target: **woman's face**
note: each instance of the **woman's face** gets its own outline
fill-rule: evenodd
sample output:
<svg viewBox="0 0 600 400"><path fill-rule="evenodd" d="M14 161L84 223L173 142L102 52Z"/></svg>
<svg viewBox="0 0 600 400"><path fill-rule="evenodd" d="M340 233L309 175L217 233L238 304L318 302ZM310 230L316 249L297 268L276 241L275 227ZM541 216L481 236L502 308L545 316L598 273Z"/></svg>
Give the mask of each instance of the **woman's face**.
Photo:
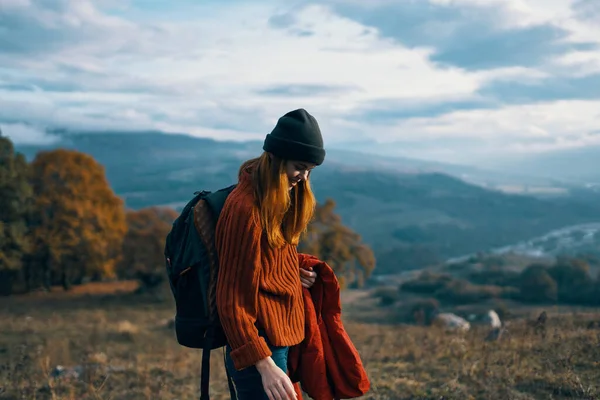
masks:
<svg viewBox="0 0 600 400"><path fill-rule="evenodd" d="M311 170L317 166L315 164L299 161L289 160L286 164L286 173L289 181L290 189L297 185L300 181L304 180L308 180Z"/></svg>

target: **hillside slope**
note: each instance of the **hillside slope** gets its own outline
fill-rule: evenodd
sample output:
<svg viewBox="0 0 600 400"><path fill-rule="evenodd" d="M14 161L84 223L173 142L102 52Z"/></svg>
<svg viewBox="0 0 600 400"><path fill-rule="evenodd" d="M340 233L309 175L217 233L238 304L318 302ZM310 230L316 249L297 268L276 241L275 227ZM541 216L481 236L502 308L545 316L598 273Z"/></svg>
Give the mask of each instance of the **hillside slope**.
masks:
<svg viewBox="0 0 600 400"><path fill-rule="evenodd" d="M346 224L360 233L376 252L379 263L376 273L388 273L399 269L420 267L441 259L512 244L565 226L600 221L600 202L561 198L555 201L489 191L441 173L399 173L349 160L346 164L334 156L314 172L312 179L315 192L319 202L331 197L337 202L337 210ZM156 133L124 134L110 133L71 135L53 146L73 148L90 154L105 166L108 178L116 193L124 198L128 207L137 208L152 205L180 206L190 198L194 191L203 189L214 190L234 182L241 162L260 153L259 142L235 143ZM24 152L30 159L42 148L33 146L19 146L18 150Z"/></svg>

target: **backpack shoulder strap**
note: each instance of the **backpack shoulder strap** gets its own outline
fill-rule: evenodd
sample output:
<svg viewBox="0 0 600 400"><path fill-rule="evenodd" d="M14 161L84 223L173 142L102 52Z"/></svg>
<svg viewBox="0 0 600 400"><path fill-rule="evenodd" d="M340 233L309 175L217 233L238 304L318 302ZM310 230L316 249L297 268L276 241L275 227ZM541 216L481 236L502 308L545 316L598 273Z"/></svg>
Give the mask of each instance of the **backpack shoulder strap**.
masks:
<svg viewBox="0 0 600 400"><path fill-rule="evenodd" d="M206 200L210 207L216 219L218 218L222 210L228 195L234 190L237 185L238 184L234 184L230 186L222 189L221 189L210 194L206 196Z"/></svg>

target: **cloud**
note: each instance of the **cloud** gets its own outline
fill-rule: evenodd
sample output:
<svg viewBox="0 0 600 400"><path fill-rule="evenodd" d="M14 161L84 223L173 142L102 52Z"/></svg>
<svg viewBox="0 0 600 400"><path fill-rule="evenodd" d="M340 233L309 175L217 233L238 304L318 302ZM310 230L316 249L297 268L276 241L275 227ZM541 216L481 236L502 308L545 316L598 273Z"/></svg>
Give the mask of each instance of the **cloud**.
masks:
<svg viewBox="0 0 600 400"><path fill-rule="evenodd" d="M600 100L562 100L542 103L519 105L508 105L493 109L460 110L433 117L424 117L399 120L393 124L379 125L371 124L371 129L376 138L379 133L379 143L388 147L411 148L411 143L427 143L426 153L444 152L444 158L439 161L461 161L468 163L486 161L497 156L518 153L531 153L600 144L600 136L595 133L600 125ZM396 133L392 135L381 134L391 130Z"/></svg>
<svg viewBox="0 0 600 400"><path fill-rule="evenodd" d="M433 118L416 118L399 122L399 127L411 132L402 136L416 138L424 133L429 137L469 137L506 138L519 140L521 138L540 137L580 136L597 129L600 124L600 101L594 100L587 101L578 100L576 101L557 101L542 103L522 105L511 105L491 110L466 110L456 111ZM561 136L554 133L557 129L561 130ZM457 131L463 132L457 135Z"/></svg>
<svg viewBox="0 0 600 400"><path fill-rule="evenodd" d="M491 109L497 106L496 102L480 97L473 96L471 99L457 99L453 101L452 99L433 100L429 102L417 103L413 103L409 100L400 101L396 100L379 100L363 104L351 113L347 115L346 119L359 123L363 122L366 123L387 124L394 123L400 120L415 118L440 116L455 111L473 109Z"/></svg>
<svg viewBox="0 0 600 400"><path fill-rule="evenodd" d="M526 104L540 101L578 99L600 99L600 73L596 74L576 77L553 76L535 81L529 82L492 82L482 87L479 92L483 97L495 99L504 103L515 103Z"/></svg>
<svg viewBox="0 0 600 400"><path fill-rule="evenodd" d="M69 0L2 0L3 28L0 32L0 41L5 59L16 56L29 55L33 59L26 59L20 58L14 61L22 61L29 65L33 65L40 56L51 56L56 52L64 52L67 47L72 54L88 46L96 39L103 38L102 45L97 43L99 49L117 51L126 50L128 42L133 45L125 35L134 33L137 29L135 24L123 19L113 17L101 12L90 0L81 0L77 1Z"/></svg>
<svg viewBox="0 0 600 400"><path fill-rule="evenodd" d="M573 13L577 19L584 21L590 24L598 26L600 19L600 3L594 0L577 0L573 2Z"/></svg>
<svg viewBox="0 0 600 400"><path fill-rule="evenodd" d="M379 6L360 2L333 1L333 6L340 14L379 30L383 35L407 46L428 46L436 49L431 59L437 62L475 70L512 66L533 67L565 52L594 49L598 51L600 39L576 42L568 40L573 33L568 27L553 22L568 14L571 9L540 2L534 8L536 1L516 0L445 0L415 1L401 0L396 2L380 2Z"/></svg>
<svg viewBox="0 0 600 400"><path fill-rule="evenodd" d="M256 93L260 95L275 96L296 96L305 97L325 94L329 95L333 94L338 96L346 94L356 90L361 90L357 87L345 86L317 85L305 84L300 85L280 85L268 86L262 89L257 90Z"/></svg>
<svg viewBox="0 0 600 400"><path fill-rule="evenodd" d="M575 52L570 52L556 57L553 61L555 66L559 69L564 69L572 76L577 77L600 73L600 51L577 51Z"/></svg>
<svg viewBox="0 0 600 400"><path fill-rule="evenodd" d="M19 123L13 124L12 122L7 124L0 124L0 131L3 136L10 138L13 143L18 144L51 144L57 141L59 138L44 131L28 125Z"/></svg>
<svg viewBox="0 0 600 400"><path fill-rule="evenodd" d="M31 3L27 7L9 9L9 17L17 15L7 34L19 38L16 45L23 51L31 48L38 58L31 56L4 59L14 69L0 73L3 88L4 98L12 98L13 105L31 97L31 93L14 91L15 85L30 86L36 91L33 103L44 103L45 109L52 108L53 122L62 124L71 117L77 126L98 127L98 116L105 112L108 127L118 125L173 130L185 129L192 134L220 134L231 139L232 132L207 131L206 114L215 113L215 106L226 104L237 111L227 116L235 120L235 114L257 113L254 119L270 125L280 115L292 108L303 106L325 117L380 97L427 99L433 97L468 95L477 88L479 78L453 68L437 68L428 59L428 49L409 49L395 45L358 23L336 15L327 8L315 5L302 8L295 16L293 29L311 29L315 35L307 36L272 28L269 19L275 13L271 7L249 6L233 13L224 8L217 21L205 19L186 21L134 24L109 15L91 23L100 12L89 2L79 3L87 6L68 7L65 0L52 9L45 3ZM52 36L53 52L37 53L37 45L19 33L35 21L50 20L64 38L74 35L72 20L84 26L90 17L91 31L68 45ZM265 134L261 124L248 126L245 130L254 132L254 139ZM342 95L339 88L353 88ZM158 114L162 116L159 122L151 118ZM0 117L8 118L7 112L0 111ZM192 49L183 43L193 43ZM73 106L77 101L86 103Z"/></svg>
<svg viewBox="0 0 600 400"><path fill-rule="evenodd" d="M468 29L459 36L470 39L461 41L457 37L454 45L442 50L433 57L434 61L456 65L469 69L488 69L498 67L514 66L533 67L549 61L555 57L569 51L577 51L596 47L591 44L572 44L560 40L566 37L566 32L558 28L546 25L518 29L511 31L489 31L482 26L477 29Z"/></svg>
<svg viewBox="0 0 600 400"><path fill-rule="evenodd" d="M577 112L579 106L598 99L593 90L600 72L598 20L586 17L597 11L592 1L491 0L374 0L367 2L355 0L276 1L194 2L58 0L0 0L0 123L26 124L42 132L55 127L86 131L117 130L159 130L234 140L262 139L282 113L303 106L318 118L328 144L375 139L396 143L413 143L414 155L441 154L449 157L465 148L483 152L510 137L514 145L500 149L533 148L530 136L538 127L554 138L573 137L570 115L551 106L557 104L581 118L582 132L600 129L597 118ZM550 126L538 123L544 112L556 113ZM572 145L557 139L552 145Z"/></svg>

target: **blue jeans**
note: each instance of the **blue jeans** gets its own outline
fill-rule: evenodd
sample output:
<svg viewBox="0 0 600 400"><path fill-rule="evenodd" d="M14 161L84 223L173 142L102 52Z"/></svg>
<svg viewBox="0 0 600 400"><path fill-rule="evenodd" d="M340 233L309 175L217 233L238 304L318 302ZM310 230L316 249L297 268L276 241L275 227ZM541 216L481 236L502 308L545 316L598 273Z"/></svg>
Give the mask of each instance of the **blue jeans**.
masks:
<svg viewBox="0 0 600 400"><path fill-rule="evenodd" d="M225 356L225 365L233 381L238 400L268 400L268 396L264 390L261 376L255 366L248 367L240 371L237 371L230 356L231 351L231 347L227 344ZM263 332L259 330L259 335L265 338L266 342L272 352L272 358L277 366L287 373L287 366L288 352L289 348L286 346L273 346Z"/></svg>

